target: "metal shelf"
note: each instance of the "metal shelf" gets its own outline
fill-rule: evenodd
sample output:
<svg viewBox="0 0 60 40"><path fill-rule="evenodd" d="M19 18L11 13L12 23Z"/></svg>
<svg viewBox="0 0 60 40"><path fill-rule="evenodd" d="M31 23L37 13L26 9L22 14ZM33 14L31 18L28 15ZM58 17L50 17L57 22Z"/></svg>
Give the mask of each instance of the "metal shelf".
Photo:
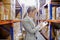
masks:
<svg viewBox="0 0 60 40"><path fill-rule="evenodd" d="M51 20L45 20L49 22L49 23L53 22L60 23L60 20L52 20L52 7L59 7L60 6L60 2L51 2L47 3L40 7L43 8L41 7L49 8L50 13L49 11L50 18L49 16L49 19ZM49 26L50 32L49 30L50 33L49 40L53 40L52 35L52 27L50 23Z"/></svg>
<svg viewBox="0 0 60 40"><path fill-rule="evenodd" d="M41 7L46 7L47 6L48 8L48 4L52 4L52 7L55 6L59 7L60 6L60 2L49 2L51 3L47 3L40 7L43 8Z"/></svg>
<svg viewBox="0 0 60 40"><path fill-rule="evenodd" d="M0 25L2 29L6 30L8 32L10 33L11 36L11 40L14 40L14 38L13 35L14 33L13 33L13 23L20 22L20 20L2 20L0 21ZM2 25L9 24L11 25L9 30ZM10 30L10 31L9 31Z"/></svg>
<svg viewBox="0 0 60 40"><path fill-rule="evenodd" d="M51 23L52 22L60 23L60 20L45 20Z"/></svg>
<svg viewBox="0 0 60 40"><path fill-rule="evenodd" d="M20 20L1 20L0 23L0 25L8 24L16 22L20 22Z"/></svg>

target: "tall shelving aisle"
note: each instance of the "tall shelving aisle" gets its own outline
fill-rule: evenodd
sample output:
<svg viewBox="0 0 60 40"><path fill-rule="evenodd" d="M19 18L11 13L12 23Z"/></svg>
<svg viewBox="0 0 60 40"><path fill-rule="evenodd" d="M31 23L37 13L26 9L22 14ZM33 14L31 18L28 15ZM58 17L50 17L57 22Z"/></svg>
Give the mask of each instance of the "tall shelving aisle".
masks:
<svg viewBox="0 0 60 40"><path fill-rule="evenodd" d="M14 33L16 32L17 26L16 27L14 26L16 24L16 25L19 25L18 27L20 32L20 22L22 21L20 19L22 16L20 14L22 14L21 12L22 10L20 9L21 7L17 5L20 5L20 4L16 5L16 2L17 0L0 0L0 31L1 33L0 33L1 36L0 36L0 38L2 40L2 39L5 40L6 39L6 40L14 40L15 34ZM18 10L18 12L17 11ZM18 7L17 6L18 6ZM17 32L18 33L18 32ZM5 35L5 36L4 36Z"/></svg>
<svg viewBox="0 0 60 40"><path fill-rule="evenodd" d="M59 14L60 12L59 12L59 9L60 9L60 0L50 0L48 1L48 0L40 0L40 13L42 16L40 17L45 16L45 19L42 19L42 20L45 20L49 22L49 40L54 40L54 39L52 35L54 35L54 34L52 34L53 33L52 31L54 30L52 28L53 28L52 23L57 23L53 25L55 25L57 24L60 23L60 16L59 16L60 14ZM55 26L58 27L58 26ZM58 40L58 39L55 39ZM43 14L44 14L44 15ZM40 20L41 20L41 19ZM55 37L55 36L54 36Z"/></svg>

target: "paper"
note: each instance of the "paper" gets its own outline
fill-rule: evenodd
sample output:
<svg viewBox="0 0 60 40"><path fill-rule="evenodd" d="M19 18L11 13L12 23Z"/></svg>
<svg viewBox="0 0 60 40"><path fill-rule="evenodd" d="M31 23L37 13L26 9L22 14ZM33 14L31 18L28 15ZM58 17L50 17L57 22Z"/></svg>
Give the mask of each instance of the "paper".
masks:
<svg viewBox="0 0 60 40"><path fill-rule="evenodd" d="M41 28L38 30L40 30L45 27L48 23L46 22L42 22L35 27L37 27Z"/></svg>

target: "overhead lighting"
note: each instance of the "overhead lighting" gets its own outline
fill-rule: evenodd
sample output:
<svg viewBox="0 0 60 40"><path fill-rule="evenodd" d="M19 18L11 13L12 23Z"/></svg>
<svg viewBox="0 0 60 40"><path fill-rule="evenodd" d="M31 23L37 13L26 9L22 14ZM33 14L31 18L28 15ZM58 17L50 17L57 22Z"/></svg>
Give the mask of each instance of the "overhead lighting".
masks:
<svg viewBox="0 0 60 40"><path fill-rule="evenodd" d="M19 0L17 1L21 4L24 4L26 6L36 6L36 1L34 0Z"/></svg>

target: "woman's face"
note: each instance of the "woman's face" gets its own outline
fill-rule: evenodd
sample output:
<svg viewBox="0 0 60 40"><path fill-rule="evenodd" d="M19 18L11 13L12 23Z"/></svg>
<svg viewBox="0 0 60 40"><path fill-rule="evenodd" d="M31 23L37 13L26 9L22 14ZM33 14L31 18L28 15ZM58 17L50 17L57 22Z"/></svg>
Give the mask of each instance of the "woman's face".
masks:
<svg viewBox="0 0 60 40"><path fill-rule="evenodd" d="M33 18L35 18L35 14L37 13L37 9L32 9L29 13L28 15Z"/></svg>

